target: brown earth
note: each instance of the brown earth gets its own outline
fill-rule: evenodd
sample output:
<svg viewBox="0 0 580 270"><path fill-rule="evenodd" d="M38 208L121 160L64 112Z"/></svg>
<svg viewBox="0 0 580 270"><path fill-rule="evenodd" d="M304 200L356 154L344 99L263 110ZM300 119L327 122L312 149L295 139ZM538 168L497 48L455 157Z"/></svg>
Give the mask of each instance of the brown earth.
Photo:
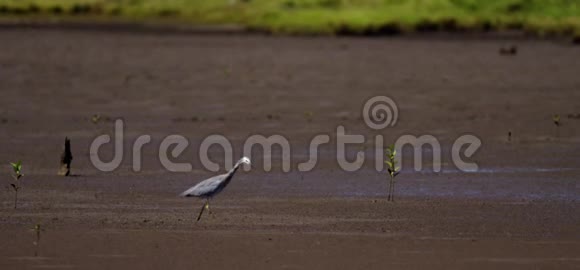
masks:
<svg viewBox="0 0 580 270"><path fill-rule="evenodd" d="M580 135L580 48L553 41L503 37L430 36L385 38L275 37L252 35L197 35L181 33L15 28L0 29L0 162L3 169L0 216L0 269L66 268L91 269L270 269L275 268L394 269L580 269ZM202 168L197 151L202 139L211 134L222 134L232 141L235 157L241 156L245 139L252 134L283 135L291 143L292 171L285 174L280 168L280 151L273 151L273 171L263 172L261 151L254 151L252 171L240 172L226 190L212 201L213 215L194 223L201 201L178 198L176 194L215 173ZM433 172L426 157L423 171L415 172L410 165L412 149L403 150L403 172L398 178L397 203L386 202L386 174L374 170L374 137L380 133L388 144L403 134L431 134L439 140L443 154L443 171ZM126 121L123 166L112 172L101 172L90 163L89 145L98 135L111 133L116 118ZM396 126L378 131L366 127L360 115L365 100L376 95L387 95L396 100L400 115ZM350 172L341 171L336 162L335 131L342 124L349 134L365 135L366 145L347 148L350 160L362 149L368 156L361 170ZM181 133L191 144L176 161L193 163L194 171L187 173L169 173L158 160L159 145L165 136ZM449 153L454 140L464 134L473 134L482 140L482 147L470 160L479 163L479 172L462 173L454 167ZM297 164L308 160L308 144L316 134L330 134L331 143L322 147L318 165L310 172L297 172ZM8 162L22 159L24 171L18 209L14 211ZM74 177L57 177L60 152L66 136L72 140ZM133 172L131 149L136 137L148 133L153 141L144 147L142 171ZM500 47L517 45L517 55L500 55ZM215 162L223 164L223 155L217 146L209 152ZM113 156L111 145L101 150L102 159ZM551 116L560 114L562 125L557 131ZM40 241L35 245L34 224L40 224ZM101 116L97 124L90 120L95 113Z"/></svg>

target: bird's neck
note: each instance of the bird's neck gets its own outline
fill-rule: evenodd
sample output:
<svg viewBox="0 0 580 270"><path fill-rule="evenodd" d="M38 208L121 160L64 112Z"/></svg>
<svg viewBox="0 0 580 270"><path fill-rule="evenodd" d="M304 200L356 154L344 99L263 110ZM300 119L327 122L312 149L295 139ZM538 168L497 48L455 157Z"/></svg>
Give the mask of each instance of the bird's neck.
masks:
<svg viewBox="0 0 580 270"><path fill-rule="evenodd" d="M235 172L237 171L241 164L241 162L237 162L234 166L229 172L230 174Z"/></svg>

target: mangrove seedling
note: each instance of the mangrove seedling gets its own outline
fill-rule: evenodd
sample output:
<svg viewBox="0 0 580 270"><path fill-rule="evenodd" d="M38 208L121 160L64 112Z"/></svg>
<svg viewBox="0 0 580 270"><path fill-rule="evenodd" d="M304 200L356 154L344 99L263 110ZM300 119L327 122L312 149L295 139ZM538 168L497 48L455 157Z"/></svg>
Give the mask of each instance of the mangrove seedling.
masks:
<svg viewBox="0 0 580 270"><path fill-rule="evenodd" d="M97 124L101 119L101 115L99 114L95 114L91 117L91 121L93 124Z"/></svg>
<svg viewBox="0 0 580 270"><path fill-rule="evenodd" d="M12 167L13 171L13 175L14 183L11 183L11 187L12 187L15 193L14 205L14 209L18 208L17 207L18 199L18 192L21 188L20 183L20 178L24 175L20 172L22 172L22 166L21 161L19 161L15 163L9 163Z"/></svg>
<svg viewBox="0 0 580 270"><path fill-rule="evenodd" d="M35 257L39 256L38 255L39 246L40 244L41 232L45 231L41 226L40 224L36 224L33 228L32 230L34 233L34 239L33 244L35 247Z"/></svg>
<svg viewBox="0 0 580 270"><path fill-rule="evenodd" d="M35 240L33 241L33 245L38 246L40 242L40 237L42 229L40 224L36 224L33 229L35 233Z"/></svg>
<svg viewBox="0 0 580 270"><path fill-rule="evenodd" d="M308 122L312 122L314 114L314 113L310 111L306 111L304 114L305 117Z"/></svg>
<svg viewBox="0 0 580 270"><path fill-rule="evenodd" d="M395 188L395 184L396 182L395 178L400 172L400 167L397 166L396 159L397 152L393 144L392 146L387 147L387 160L384 162L388 165L387 169L389 174L389 182L388 201L394 201Z"/></svg>
<svg viewBox="0 0 580 270"><path fill-rule="evenodd" d="M231 66L224 67L223 72L226 77L230 77L232 73L232 66L230 65Z"/></svg>
<svg viewBox="0 0 580 270"><path fill-rule="evenodd" d="M559 137L559 128L561 125L560 119L560 115L559 114L555 114L553 117L553 121L556 127L556 137Z"/></svg>

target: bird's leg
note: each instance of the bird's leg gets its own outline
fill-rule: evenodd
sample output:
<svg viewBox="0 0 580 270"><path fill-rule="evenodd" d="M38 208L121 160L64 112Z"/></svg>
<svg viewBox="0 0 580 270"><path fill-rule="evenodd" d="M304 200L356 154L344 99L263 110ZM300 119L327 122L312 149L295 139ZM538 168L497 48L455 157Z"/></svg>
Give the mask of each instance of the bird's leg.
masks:
<svg viewBox="0 0 580 270"><path fill-rule="evenodd" d="M197 218L197 222L198 221L200 220L203 213L207 206L207 201L202 207L200 212Z"/></svg>
<svg viewBox="0 0 580 270"><path fill-rule="evenodd" d="M208 211L208 213L211 217L212 213L209 206L210 199L208 198L206 203L206 207Z"/></svg>

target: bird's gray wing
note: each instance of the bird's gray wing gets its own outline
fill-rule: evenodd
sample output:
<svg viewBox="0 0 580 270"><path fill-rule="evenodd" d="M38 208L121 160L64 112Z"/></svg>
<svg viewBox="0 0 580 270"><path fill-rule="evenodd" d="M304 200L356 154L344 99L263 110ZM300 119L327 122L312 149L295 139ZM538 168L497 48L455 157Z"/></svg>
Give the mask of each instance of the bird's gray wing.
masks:
<svg viewBox="0 0 580 270"><path fill-rule="evenodd" d="M227 176L227 174L222 174L205 180L199 183L180 194L181 197L194 197L209 196L218 189L220 184Z"/></svg>

